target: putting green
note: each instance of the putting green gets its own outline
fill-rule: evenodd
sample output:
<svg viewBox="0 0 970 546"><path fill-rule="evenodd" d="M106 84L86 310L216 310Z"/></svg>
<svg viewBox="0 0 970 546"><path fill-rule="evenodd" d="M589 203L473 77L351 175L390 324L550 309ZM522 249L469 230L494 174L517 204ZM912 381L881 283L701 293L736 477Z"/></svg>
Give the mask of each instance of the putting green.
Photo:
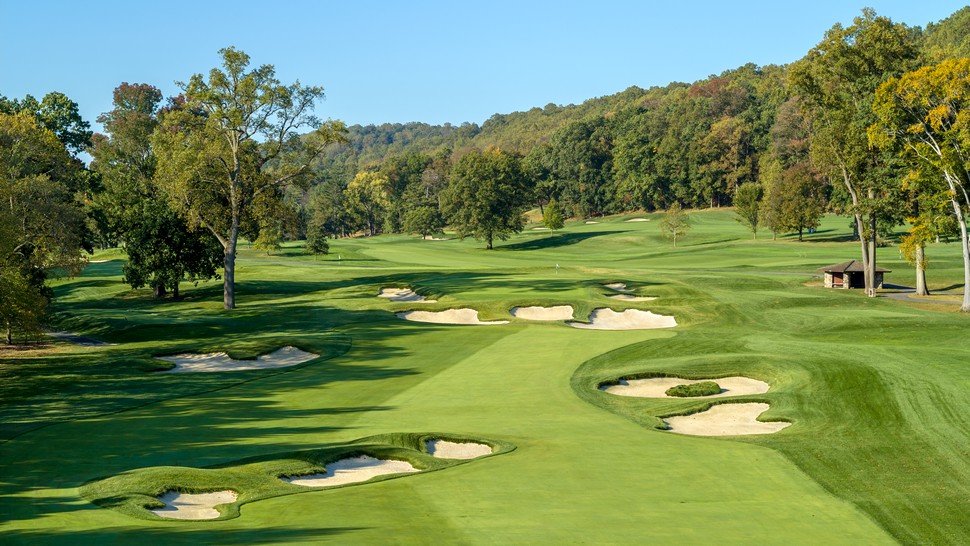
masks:
<svg viewBox="0 0 970 546"><path fill-rule="evenodd" d="M118 344L104 347L70 347L3 357L0 411L6 442L0 444L0 534L8 543L347 543L507 542L672 543L830 543L957 542L968 533L962 511L970 490L965 449L968 431L965 348L932 341L961 338L965 316L804 286L816 267L856 253L840 219L827 219L815 242L750 241L727 211L699 213L685 245L673 250L658 236L656 222L628 223L617 217L595 225L572 223L560 233L528 232L487 253L472 241L422 241L398 236L333 241L334 255L317 261L289 248L280 257L243 252L237 274L240 309L221 312L221 287L214 283L184 290L184 302L154 302L121 287L119 261L91 265L83 276L57 285L64 327ZM149 468L186 467L230 470L240 460L343 446L359 438L432 431L513 446L517 449L430 472L340 488L271 496L243 504L238 518L203 522L148 520L93 504L80 495L84 484ZM641 399L609 395L596 389L602 383L642 372L717 378L736 374L767 381L773 390L754 399L772 404L765 417L794 423L777 434L728 440L682 436L656 430L659 416L690 412L710 402L686 399ZM515 306L573 305L577 319L597 308L640 309L677 317L678 327L660 330L586 331L555 323L519 321L483 328L414 323L395 318L412 305L373 297L384 286L417 286L436 302L420 309L475 308L482 320L503 320ZM294 368L201 374L153 374L152 355L228 349L232 358L251 358L289 344L322 356ZM659 299L627 306L602 286L617 279ZM958 249L938 246L941 280L957 277Z"/></svg>

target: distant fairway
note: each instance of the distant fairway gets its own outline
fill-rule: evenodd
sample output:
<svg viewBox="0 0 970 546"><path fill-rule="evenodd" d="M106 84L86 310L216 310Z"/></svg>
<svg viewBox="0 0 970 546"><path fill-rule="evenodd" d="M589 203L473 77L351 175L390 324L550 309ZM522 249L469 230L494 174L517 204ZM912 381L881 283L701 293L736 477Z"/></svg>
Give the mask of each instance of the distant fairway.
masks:
<svg viewBox="0 0 970 546"><path fill-rule="evenodd" d="M122 263L116 254L55 287L61 328L116 344L97 348L59 344L48 350L0 354L0 542L14 544L486 543L771 544L970 544L970 318L954 312L957 306L865 298L860 291L823 290L815 268L857 257L859 244L848 241L848 220L831 216L805 241L752 239L727 210L692 213L694 228L675 250L659 236L657 222L626 222L630 215L570 223L559 232L529 230L487 251L475 240L424 241L399 235L331 241L331 254L316 259L291 246L276 256L245 250L237 264L237 310L222 310L221 283L183 286L184 302L153 302L147 291L131 292L120 281ZM696 412L724 399L630 398L600 391L601 383L638 375L714 378L742 375L770 383L770 391L733 400L771 404L763 418L793 423L776 434L706 439L660 431L660 417ZM361 447L409 460L426 471L333 489L303 491L274 480L278 472L304 470ZM173 487L240 490L242 502L217 521L172 521L155 518L123 496ZM572 305L574 318L584 322L595 308L640 309L676 317L677 327L653 330L596 331L513 318L512 307ZM232 358L253 358L287 345L321 357L289 368L215 373L151 373L170 366L152 356L227 351ZM495 454L465 462L440 462L420 452L425 435L495 442ZM399 311L474 308L482 321L511 321L487 327L410 322L395 317ZM952 288L962 277L958 244L930 246L930 288ZM880 265L893 270L886 282L912 286L912 270L893 247L880 249ZM385 287L412 289L437 303L392 302L376 296ZM616 301L605 284L625 282L633 295L657 297L646 302Z"/></svg>

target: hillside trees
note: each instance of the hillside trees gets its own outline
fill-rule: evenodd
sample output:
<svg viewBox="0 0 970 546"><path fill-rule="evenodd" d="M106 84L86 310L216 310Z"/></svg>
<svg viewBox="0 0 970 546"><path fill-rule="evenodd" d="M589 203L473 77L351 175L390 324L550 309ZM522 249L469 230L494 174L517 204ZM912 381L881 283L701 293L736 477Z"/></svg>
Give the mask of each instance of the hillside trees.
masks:
<svg viewBox="0 0 970 546"><path fill-rule="evenodd" d="M553 134L550 140L548 166L553 188L551 192L567 209L573 209L579 216L588 217L612 211L612 196L616 193L612 188L612 172L611 133L610 128L605 119L600 118L571 123Z"/></svg>
<svg viewBox="0 0 970 546"><path fill-rule="evenodd" d="M523 214L531 198L530 181L522 167L520 156L496 149L489 149L484 151L471 151L457 160L452 171L449 187L441 195L443 211L461 238L469 236L486 241L486 249L492 249L494 239L506 240L512 233L520 232L524 226Z"/></svg>
<svg viewBox="0 0 970 546"><path fill-rule="evenodd" d="M323 88L299 84L282 85L276 77L274 67L266 64L248 71L250 57L232 47L220 50L222 69L213 68L206 79L202 74L194 74L187 83L182 84L187 108L164 114L151 140L157 156L156 181L169 197L173 206L194 225L202 225L214 235L223 248L224 308L235 308L235 261L240 230L259 199L279 200L281 186L302 182L311 162L329 145L342 139L343 125L338 122L319 123L313 112L315 101L323 96ZM318 128L302 138L296 131L307 126Z"/></svg>
<svg viewBox="0 0 970 546"><path fill-rule="evenodd" d="M812 120L811 150L814 164L831 180L840 182L850 198L849 210L853 214L861 242L866 291L869 296L875 296L875 253L878 217L892 207L890 186L898 182L884 176L890 172L886 167L887 156L869 146L866 130L875 120L872 110L873 95L880 83L907 70L917 59L918 51L914 33L906 26L897 24L867 8L849 27L837 25L828 31L822 41L792 67L790 82L795 93L800 96Z"/></svg>
<svg viewBox="0 0 970 546"><path fill-rule="evenodd" d="M135 288L148 285L157 299L171 290L174 298L178 298L180 282L187 279L193 281L215 278L221 255L218 243L212 236L199 230L191 230L186 221L169 206L166 196L160 192L153 182L156 160L150 142L162 100L161 92L149 84L130 84L126 82L114 89L113 109L97 118L108 134L95 136L90 151L92 158L91 169L101 176L104 191L97 196L97 203L108 219L113 237L121 240L129 259L123 267L125 281Z"/></svg>

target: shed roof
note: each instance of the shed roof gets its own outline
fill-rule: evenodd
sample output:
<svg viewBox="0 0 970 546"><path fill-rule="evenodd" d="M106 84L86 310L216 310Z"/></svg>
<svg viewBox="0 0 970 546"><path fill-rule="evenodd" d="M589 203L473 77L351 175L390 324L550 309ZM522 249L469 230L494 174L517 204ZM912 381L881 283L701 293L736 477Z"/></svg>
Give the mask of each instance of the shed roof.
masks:
<svg viewBox="0 0 970 546"><path fill-rule="evenodd" d="M819 271L830 272L837 272L841 273L848 272L852 273L857 272L864 272L864 268L862 263L856 260L852 260L823 267L818 269ZM890 270L883 268L877 266L875 270L878 272L892 272Z"/></svg>

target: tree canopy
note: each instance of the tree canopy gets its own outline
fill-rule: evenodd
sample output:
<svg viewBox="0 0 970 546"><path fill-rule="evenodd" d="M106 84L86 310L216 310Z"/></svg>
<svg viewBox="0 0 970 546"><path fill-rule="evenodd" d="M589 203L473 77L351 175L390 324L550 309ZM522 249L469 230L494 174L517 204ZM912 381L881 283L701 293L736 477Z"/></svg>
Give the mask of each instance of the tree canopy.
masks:
<svg viewBox="0 0 970 546"><path fill-rule="evenodd" d="M272 210L272 206L259 207L259 200L272 201L281 199L280 187L305 181L309 165L329 145L342 139L343 124L330 121L321 124L313 112L314 103L323 96L323 88L295 83L285 86L277 79L273 65L265 65L249 70L250 58L243 52L231 47L219 51L223 61L222 68L213 68L207 77L197 73L182 85L186 107L163 114L152 140L158 161L155 180L168 196L172 205L194 225L201 225L210 231L223 247L224 308L235 308L235 262L238 238L244 223L260 210ZM304 127L316 127L311 133L302 136L297 131Z"/></svg>

